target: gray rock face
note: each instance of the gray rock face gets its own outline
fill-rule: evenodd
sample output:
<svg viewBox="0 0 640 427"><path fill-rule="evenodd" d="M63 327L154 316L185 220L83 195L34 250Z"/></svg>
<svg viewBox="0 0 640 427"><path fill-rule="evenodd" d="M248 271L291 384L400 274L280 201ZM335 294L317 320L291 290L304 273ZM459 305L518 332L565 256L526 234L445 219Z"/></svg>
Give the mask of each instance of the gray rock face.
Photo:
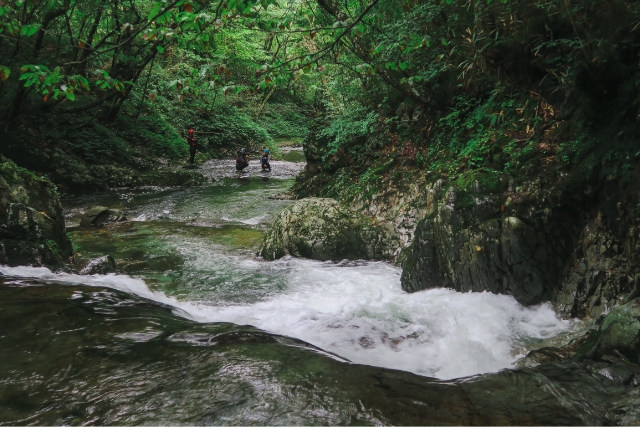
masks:
<svg viewBox="0 0 640 427"><path fill-rule="evenodd" d="M567 243L569 239L555 218L549 218L550 210L539 209L525 213L526 219L519 216L502 216L500 206L490 198L478 197L471 206L458 198L455 186L449 188L431 214L418 225L415 239L405 254L402 281L404 290L413 291L436 287L449 287L461 291L487 291L512 295L522 304L533 304L552 299L561 285L563 271L567 270L571 261Z"/></svg>
<svg viewBox="0 0 640 427"><path fill-rule="evenodd" d="M403 268L402 284L404 289L411 292L434 287L449 287L461 291L487 291L514 295L524 305L550 300L563 317L590 317L595 319L626 300L640 296L640 216L630 207L638 203L632 200L621 204L628 194L612 180L607 189L602 191L599 198L591 198L585 194L564 189L543 191L540 183L534 182L518 187L490 193L478 188L461 189L455 184L431 197L432 191L426 194L436 203L427 202L426 216L417 226L413 243L399 255Z"/></svg>
<svg viewBox="0 0 640 427"><path fill-rule="evenodd" d="M113 273L116 271L116 265L114 260L111 256L107 255L92 259L79 273L85 275L104 274Z"/></svg>
<svg viewBox="0 0 640 427"><path fill-rule="evenodd" d="M61 205L55 187L50 181L38 177L3 158L0 161L0 263L11 265L26 265L47 266L53 268L61 267L72 254L71 243L66 234L66 229Z"/></svg>
<svg viewBox="0 0 640 427"><path fill-rule="evenodd" d="M390 259L398 243L392 230L382 224L343 205L332 199L312 198L298 201L278 215L271 229L266 236L259 253L268 260L278 259L286 255L322 260L365 259Z"/></svg>
<svg viewBox="0 0 640 427"><path fill-rule="evenodd" d="M563 279L561 290L554 300L560 313L565 316L588 316L597 318L628 299L640 296L640 218L629 210L621 215L617 210L602 209L591 213L590 218L578 233L572 254L573 264ZM615 203L610 203L608 207L615 207Z"/></svg>

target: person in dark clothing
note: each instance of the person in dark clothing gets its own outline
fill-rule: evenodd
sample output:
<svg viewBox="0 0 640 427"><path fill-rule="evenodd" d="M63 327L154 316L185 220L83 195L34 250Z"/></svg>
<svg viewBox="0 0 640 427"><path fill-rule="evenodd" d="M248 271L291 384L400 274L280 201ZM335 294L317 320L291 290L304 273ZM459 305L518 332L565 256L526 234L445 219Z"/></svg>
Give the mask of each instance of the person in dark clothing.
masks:
<svg viewBox="0 0 640 427"><path fill-rule="evenodd" d="M262 170L264 171L266 170L271 171L269 155L269 150L267 149L265 149L261 159Z"/></svg>
<svg viewBox="0 0 640 427"><path fill-rule="evenodd" d="M242 171L244 169L248 166L248 154L246 149L242 148L241 150L238 150L236 160L236 168L238 171Z"/></svg>
<svg viewBox="0 0 640 427"><path fill-rule="evenodd" d="M188 146L189 144L190 158L190 165L194 166L194 159L196 154L197 148L197 139L195 135L195 131L193 129L189 129L188 131L187 142Z"/></svg>

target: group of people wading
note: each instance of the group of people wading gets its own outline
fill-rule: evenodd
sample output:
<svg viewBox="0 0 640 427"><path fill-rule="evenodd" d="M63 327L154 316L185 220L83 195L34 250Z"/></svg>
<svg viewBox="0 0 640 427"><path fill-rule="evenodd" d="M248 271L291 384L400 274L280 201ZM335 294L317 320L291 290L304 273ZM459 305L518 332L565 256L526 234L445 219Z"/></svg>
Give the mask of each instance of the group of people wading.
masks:
<svg viewBox="0 0 640 427"><path fill-rule="evenodd" d="M194 166L195 155L198 149L198 144L194 129L189 129L187 133L187 144L189 145L190 159L190 165ZM249 164L249 151L244 148L237 151L236 162L236 169L239 171L243 171ZM269 149L264 149L263 153L260 160L262 169L264 171L271 171L270 160L270 153Z"/></svg>

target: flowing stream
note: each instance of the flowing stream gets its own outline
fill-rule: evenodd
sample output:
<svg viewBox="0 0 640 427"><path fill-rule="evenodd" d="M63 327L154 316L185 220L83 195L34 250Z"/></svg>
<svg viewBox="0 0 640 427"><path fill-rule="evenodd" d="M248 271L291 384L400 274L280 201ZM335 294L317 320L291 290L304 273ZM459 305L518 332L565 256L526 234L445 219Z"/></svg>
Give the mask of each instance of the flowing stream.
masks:
<svg viewBox="0 0 640 427"><path fill-rule="evenodd" d="M506 369L540 342L571 331L576 322L560 320L548 304L526 309L509 296L435 289L408 295L400 289L400 268L381 262L326 262L289 258L267 263L255 255L264 234L277 213L292 202L269 198L287 190L304 163L288 161L272 162L273 173L264 176L253 161L248 178L238 179L231 161L209 161L202 170L215 181L197 188L149 188L113 191L66 201L67 218L76 251L84 257L112 254L122 272L116 275L90 276L55 274L44 268L0 267L1 341L0 394L0 424L120 423L263 424L411 423L411 418L387 414L384 392L363 404L364 365L388 368L441 379L449 379ZM86 209L96 205L122 209L131 221L100 227L78 228L79 218Z"/></svg>

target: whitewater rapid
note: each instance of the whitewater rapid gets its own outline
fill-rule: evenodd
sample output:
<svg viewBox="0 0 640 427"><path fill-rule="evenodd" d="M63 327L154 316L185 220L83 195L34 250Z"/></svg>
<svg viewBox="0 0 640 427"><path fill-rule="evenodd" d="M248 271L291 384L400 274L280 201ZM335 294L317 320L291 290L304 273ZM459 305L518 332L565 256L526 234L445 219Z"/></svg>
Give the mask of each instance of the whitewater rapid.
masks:
<svg viewBox="0 0 640 427"><path fill-rule="evenodd" d="M173 307L175 314L199 322L228 322L240 325L251 325L268 332L300 339L353 362L413 372L417 374L447 379L498 371L509 367L522 356L526 345L536 340L550 338L576 327L576 321L559 319L549 304L523 308L513 297L486 293L460 293L446 289L435 289L409 294L400 289L400 268L382 262L350 262L336 263L288 258L269 263L256 259L238 257L225 262L237 263L245 270L260 270L268 267L284 277L284 288L252 303L232 303L228 301L175 299L161 292L151 290L143 280L118 274L86 276L61 273L55 274L45 268L0 266L0 275L16 278L28 278L57 283L107 287L129 293Z"/></svg>

